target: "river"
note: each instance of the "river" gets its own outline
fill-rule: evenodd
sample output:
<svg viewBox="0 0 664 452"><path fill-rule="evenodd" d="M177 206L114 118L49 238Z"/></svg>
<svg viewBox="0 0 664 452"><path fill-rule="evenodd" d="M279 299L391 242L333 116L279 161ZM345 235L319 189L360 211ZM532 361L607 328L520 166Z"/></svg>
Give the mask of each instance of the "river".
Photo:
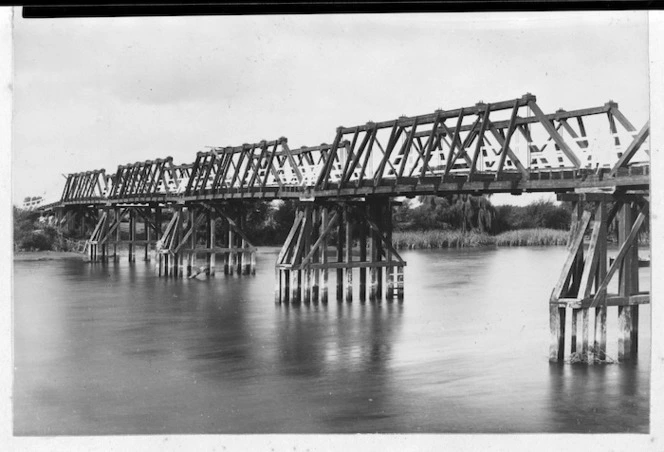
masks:
<svg viewBox="0 0 664 452"><path fill-rule="evenodd" d="M160 278L146 262L93 264L77 260L14 262L14 434L19 435L176 434L195 433L340 433L649 432L650 306L641 306L639 349L637 363L587 366L548 363L548 299L565 259L565 247L403 251L405 261L405 302L280 305L274 304L274 263L278 249L261 247L256 275L185 280ZM617 308L609 308L608 356L617 356ZM642 268L641 285L649 285L649 268Z"/></svg>

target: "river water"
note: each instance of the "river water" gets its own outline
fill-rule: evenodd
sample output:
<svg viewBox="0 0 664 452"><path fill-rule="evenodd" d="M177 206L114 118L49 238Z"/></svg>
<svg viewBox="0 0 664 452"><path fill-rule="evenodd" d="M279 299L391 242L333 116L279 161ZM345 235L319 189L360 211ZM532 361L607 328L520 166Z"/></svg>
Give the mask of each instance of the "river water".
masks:
<svg viewBox="0 0 664 452"><path fill-rule="evenodd" d="M403 303L336 303L292 306L273 303L275 249L260 249L257 275L185 280L160 278L146 262L94 264L73 260L14 263L14 433L20 435L239 433L538 432L649 432L650 306L641 306L638 363L588 366L548 363L548 299L565 259L564 247L417 251L405 251L405 299ZM609 308L609 357L617 355L617 308ZM641 269L642 284L648 285L650 269Z"/></svg>

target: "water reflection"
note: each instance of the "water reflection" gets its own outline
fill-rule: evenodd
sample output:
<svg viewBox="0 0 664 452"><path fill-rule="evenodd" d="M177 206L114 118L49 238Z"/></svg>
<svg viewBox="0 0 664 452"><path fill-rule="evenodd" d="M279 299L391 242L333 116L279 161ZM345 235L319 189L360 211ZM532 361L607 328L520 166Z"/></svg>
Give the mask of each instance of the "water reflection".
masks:
<svg viewBox="0 0 664 452"><path fill-rule="evenodd" d="M281 371L284 375L313 375L318 376L332 372L372 372L376 374L383 373L391 357L392 344L397 340L403 305L390 303L380 304L371 304L342 305L330 306L325 304L277 305L280 316L276 320L279 325L278 337Z"/></svg>
<svg viewBox="0 0 664 452"><path fill-rule="evenodd" d="M275 253L259 253L257 276L190 280L158 277L153 264L131 263L90 264L77 261L16 262L14 283L15 433L24 435L65 434L447 432L627 432L648 430L649 308L641 307L639 359L634 365L582 366L548 366L548 297L565 257L565 249L503 249L417 252L403 252L407 262L405 303L273 304ZM609 342L614 342L615 314L609 316Z"/></svg>
<svg viewBox="0 0 664 452"><path fill-rule="evenodd" d="M622 364L587 366L583 365L566 365L551 364L549 374L549 400L547 408L550 415L547 423L557 429L577 433L608 433L615 432L615 426L621 424L625 427L620 431L634 433L647 433L649 414L648 406L649 388L648 374L640 372L636 364Z"/></svg>
<svg viewBox="0 0 664 452"><path fill-rule="evenodd" d="M279 374L289 378L296 378L296 384L314 384L317 392L314 402L318 407L317 411L319 422L324 431L345 431L363 423L379 421L398 415L398 408L390 396L398 390L390 372L393 346L398 339L404 306L398 303L332 304L277 304L278 343L277 352ZM389 430L390 427L373 424L373 431Z"/></svg>

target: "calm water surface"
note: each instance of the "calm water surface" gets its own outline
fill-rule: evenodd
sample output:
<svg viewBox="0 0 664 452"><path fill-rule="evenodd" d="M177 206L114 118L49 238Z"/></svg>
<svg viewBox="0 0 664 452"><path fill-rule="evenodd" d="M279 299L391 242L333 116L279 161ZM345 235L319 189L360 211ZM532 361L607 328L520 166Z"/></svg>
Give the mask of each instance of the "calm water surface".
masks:
<svg viewBox="0 0 664 452"><path fill-rule="evenodd" d="M236 433L470 432L649 432L650 306L641 307L638 364L593 366L550 365L548 361L548 299L565 259L564 247L403 252L406 261L405 302L278 306L273 298L275 249L261 249L256 276L182 280L159 278L147 262L94 264L78 261L14 262L14 428L17 435ZM609 309L609 356L616 356L616 309ZM641 269L642 279L647 284L649 269Z"/></svg>

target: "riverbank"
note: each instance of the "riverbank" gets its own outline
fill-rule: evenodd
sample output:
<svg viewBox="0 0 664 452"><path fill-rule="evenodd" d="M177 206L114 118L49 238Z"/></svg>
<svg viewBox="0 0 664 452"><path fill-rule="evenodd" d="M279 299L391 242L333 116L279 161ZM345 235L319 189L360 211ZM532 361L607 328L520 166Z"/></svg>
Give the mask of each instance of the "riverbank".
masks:
<svg viewBox="0 0 664 452"><path fill-rule="evenodd" d="M87 255L80 253L65 251L22 251L20 252L15 252L13 256L14 261L45 261L52 260L75 259L86 259Z"/></svg>
<svg viewBox="0 0 664 452"><path fill-rule="evenodd" d="M441 230L415 231L398 231L393 233L393 245L398 249L456 248L490 246L563 246L567 244L568 231L549 229L524 229L520 230L508 231L494 236L484 233Z"/></svg>

